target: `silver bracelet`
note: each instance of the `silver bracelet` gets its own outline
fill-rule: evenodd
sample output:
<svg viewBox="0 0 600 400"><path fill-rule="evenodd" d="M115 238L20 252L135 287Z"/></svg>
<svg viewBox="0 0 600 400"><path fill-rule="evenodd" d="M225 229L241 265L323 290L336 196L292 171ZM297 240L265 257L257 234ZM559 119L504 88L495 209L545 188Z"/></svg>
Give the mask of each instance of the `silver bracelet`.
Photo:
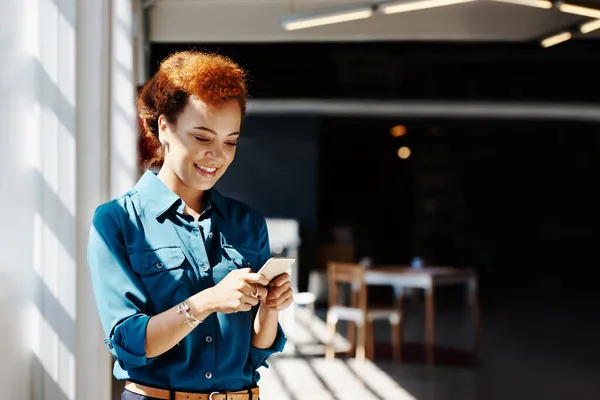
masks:
<svg viewBox="0 0 600 400"><path fill-rule="evenodd" d="M204 321L198 319L193 315L190 312L190 307L185 299L182 303L178 304L177 309L177 313L180 314L185 314L186 318L187 319L183 322L186 324L192 329L196 327L201 323Z"/></svg>

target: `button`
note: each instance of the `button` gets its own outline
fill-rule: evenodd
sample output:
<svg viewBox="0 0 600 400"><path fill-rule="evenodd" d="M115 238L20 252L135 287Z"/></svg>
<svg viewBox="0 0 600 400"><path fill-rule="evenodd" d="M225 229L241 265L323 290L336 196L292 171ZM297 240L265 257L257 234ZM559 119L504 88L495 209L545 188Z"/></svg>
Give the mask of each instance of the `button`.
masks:
<svg viewBox="0 0 600 400"><path fill-rule="evenodd" d="M208 272L210 268L210 266L205 264L205 265L202 266L202 271L204 272Z"/></svg>
<svg viewBox="0 0 600 400"><path fill-rule="evenodd" d="M110 342L108 342L107 345L108 349L112 349L111 350L113 349L113 344Z"/></svg>
<svg viewBox="0 0 600 400"><path fill-rule="evenodd" d="M156 265L158 269L159 267L159 269L163 267L163 264L161 262L157 262Z"/></svg>
<svg viewBox="0 0 600 400"><path fill-rule="evenodd" d="M207 336L205 339L205 340L207 343L211 343L213 340L211 336Z"/></svg>
<svg viewBox="0 0 600 400"><path fill-rule="evenodd" d="M212 239L213 235L213 232L211 232L208 234L208 238L211 239Z"/></svg>
<svg viewBox="0 0 600 400"><path fill-rule="evenodd" d="M212 373L210 372L206 372L205 377L207 379L211 379L212 377Z"/></svg>
<svg viewBox="0 0 600 400"><path fill-rule="evenodd" d="M251 262L247 262L246 265L247 267L251 267L252 263L251 265Z"/></svg>

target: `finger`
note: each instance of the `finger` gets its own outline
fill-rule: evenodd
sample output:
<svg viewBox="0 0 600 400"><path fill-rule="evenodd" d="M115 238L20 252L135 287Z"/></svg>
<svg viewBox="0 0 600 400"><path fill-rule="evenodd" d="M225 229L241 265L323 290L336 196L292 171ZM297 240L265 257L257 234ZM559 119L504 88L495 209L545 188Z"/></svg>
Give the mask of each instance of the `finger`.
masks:
<svg viewBox="0 0 600 400"><path fill-rule="evenodd" d="M284 273L273 279L273 281L271 281L271 285L276 287L284 285L285 283L290 281L290 276L288 273Z"/></svg>
<svg viewBox="0 0 600 400"><path fill-rule="evenodd" d="M270 290L268 295L267 298L268 300L277 298L279 297L290 288L290 282L286 282L281 286L275 287Z"/></svg>
<svg viewBox="0 0 600 400"><path fill-rule="evenodd" d="M251 268L239 268L236 270L232 271L232 273L243 274L247 274L252 273L252 272Z"/></svg>
<svg viewBox="0 0 600 400"><path fill-rule="evenodd" d="M238 291L245 295L249 295L249 296L254 294L256 290L255 291L255 286L247 282L243 279L239 281Z"/></svg>
<svg viewBox="0 0 600 400"><path fill-rule="evenodd" d="M267 298L269 292L268 291L265 287L260 286L256 286L258 289L257 293L258 293L256 297L260 300L263 300Z"/></svg>
<svg viewBox="0 0 600 400"><path fill-rule="evenodd" d="M276 307L276 310L279 311L286 309L293 303L293 297L291 297L287 299L287 300Z"/></svg>
<svg viewBox="0 0 600 400"><path fill-rule="evenodd" d="M268 292L266 288L262 286L256 285L248 285L248 289L245 289L243 293L247 296L257 298L260 300L265 298L268 294Z"/></svg>
<svg viewBox="0 0 600 400"><path fill-rule="evenodd" d="M286 290L283 286L280 290L280 288L276 288L279 290L275 290L269 291L269 292L266 298L266 300L273 300L281 297L282 295Z"/></svg>
<svg viewBox="0 0 600 400"><path fill-rule="evenodd" d="M274 299L276 300L272 300L266 301L266 305L268 308L275 309L279 304L279 299Z"/></svg>
<svg viewBox="0 0 600 400"><path fill-rule="evenodd" d="M280 311L289 307L293 302L293 297L290 297L278 304L265 304L269 309L273 310Z"/></svg>
<svg viewBox="0 0 600 400"><path fill-rule="evenodd" d="M244 295L242 298L242 302L245 304L249 304L250 306L254 306L258 304L259 303L259 299L256 298L256 297Z"/></svg>
<svg viewBox="0 0 600 400"><path fill-rule="evenodd" d="M278 305L284 302L293 296L293 292L291 288L290 288L276 298L267 300L267 305L273 307Z"/></svg>
<svg viewBox="0 0 600 400"><path fill-rule="evenodd" d="M252 306L248 304L244 304L239 308L238 312L247 312L251 310L252 308Z"/></svg>
<svg viewBox="0 0 600 400"><path fill-rule="evenodd" d="M257 273L248 273L244 278L248 283L253 284L257 284L263 286L267 286L269 283L268 279L261 275Z"/></svg>
<svg viewBox="0 0 600 400"><path fill-rule="evenodd" d="M257 290L257 286L255 285L250 284L244 281L241 281L239 290L242 294L246 296L255 297L255 294Z"/></svg>

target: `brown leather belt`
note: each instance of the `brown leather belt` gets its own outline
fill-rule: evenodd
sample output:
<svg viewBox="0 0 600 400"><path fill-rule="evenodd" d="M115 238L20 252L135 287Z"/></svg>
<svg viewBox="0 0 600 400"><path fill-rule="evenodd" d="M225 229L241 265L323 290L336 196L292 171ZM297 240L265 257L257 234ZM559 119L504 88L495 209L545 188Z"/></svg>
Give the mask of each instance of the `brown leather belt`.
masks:
<svg viewBox="0 0 600 400"><path fill-rule="evenodd" d="M174 400L259 400L259 387L251 389L251 395L248 391L228 392L198 393L179 392L175 392ZM138 384L133 382L127 381L125 385L125 389L136 394L163 400L169 400L171 399L169 390L155 388Z"/></svg>

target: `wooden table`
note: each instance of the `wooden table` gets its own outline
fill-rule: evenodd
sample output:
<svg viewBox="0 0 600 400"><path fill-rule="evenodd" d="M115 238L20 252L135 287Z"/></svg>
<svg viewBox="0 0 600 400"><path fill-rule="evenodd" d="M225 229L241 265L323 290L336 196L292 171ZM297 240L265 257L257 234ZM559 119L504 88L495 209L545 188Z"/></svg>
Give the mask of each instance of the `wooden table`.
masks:
<svg viewBox="0 0 600 400"><path fill-rule="evenodd" d="M429 365L434 365L435 319L435 287L459 284L467 285L469 292L469 298L471 305L475 332L476 348L481 327L478 294L478 282L475 273L469 269L461 269L450 267L426 267L419 269L414 269L408 266L398 265L391 265L387 266L378 266L367 269L365 279L368 285L393 286L397 304L401 308L405 288L417 288L425 290L425 304L426 358Z"/></svg>

